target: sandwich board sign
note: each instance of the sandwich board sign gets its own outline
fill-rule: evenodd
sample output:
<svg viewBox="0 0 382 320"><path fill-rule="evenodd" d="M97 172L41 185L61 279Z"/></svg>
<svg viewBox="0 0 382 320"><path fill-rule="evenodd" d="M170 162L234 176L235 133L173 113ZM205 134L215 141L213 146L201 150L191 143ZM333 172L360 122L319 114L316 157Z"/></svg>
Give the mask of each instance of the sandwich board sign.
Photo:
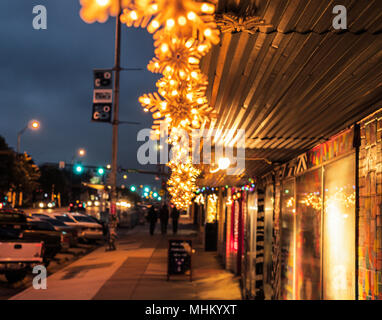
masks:
<svg viewBox="0 0 382 320"><path fill-rule="evenodd" d="M168 254L168 265L167 280L169 280L171 275L188 275L191 282L192 280L192 255L193 251L192 246L192 240L178 239L169 239Z"/></svg>

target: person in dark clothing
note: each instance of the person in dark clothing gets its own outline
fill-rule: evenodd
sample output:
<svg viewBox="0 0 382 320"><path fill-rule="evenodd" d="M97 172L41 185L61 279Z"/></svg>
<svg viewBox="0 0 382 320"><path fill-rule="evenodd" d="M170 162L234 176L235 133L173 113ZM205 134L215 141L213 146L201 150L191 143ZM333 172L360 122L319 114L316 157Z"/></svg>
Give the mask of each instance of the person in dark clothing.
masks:
<svg viewBox="0 0 382 320"><path fill-rule="evenodd" d="M150 225L150 235L153 235L154 233L156 223L158 218L156 210L153 205L152 205L149 210L148 214L148 218Z"/></svg>
<svg viewBox="0 0 382 320"><path fill-rule="evenodd" d="M160 211L160 215L161 231L162 234L167 234L167 229L169 217L169 213L168 208L166 204L165 204L161 207Z"/></svg>
<svg viewBox="0 0 382 320"><path fill-rule="evenodd" d="M171 215L172 221L173 233L176 234L178 229L178 222L180 213L176 207L174 206L172 210Z"/></svg>

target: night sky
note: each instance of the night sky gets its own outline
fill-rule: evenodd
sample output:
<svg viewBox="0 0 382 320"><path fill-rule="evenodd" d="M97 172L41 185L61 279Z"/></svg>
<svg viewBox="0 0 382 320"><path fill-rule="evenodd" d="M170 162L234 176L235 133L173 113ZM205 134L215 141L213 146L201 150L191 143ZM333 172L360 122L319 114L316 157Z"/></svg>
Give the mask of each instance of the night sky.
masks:
<svg viewBox="0 0 382 320"><path fill-rule="evenodd" d="M79 0L0 0L0 80L1 104L0 133L11 147L16 149L17 134L32 118L41 121L41 129L37 131L28 130L23 134L21 142L21 151L27 151L37 163L65 161L69 164L77 149L83 146L87 151L87 156L82 160L85 165L105 165L111 162L111 146L112 128L110 124L97 123L91 122L93 79L92 70L96 68L112 68L114 63L114 45L115 19L111 18L105 23L86 24L79 16ZM126 71L121 74L120 120L140 121L142 125L120 125L119 165L126 168L140 168L152 170L151 166L140 166L135 158L139 144L136 140L137 132L143 128L150 128L152 121L151 115L143 112L138 100L139 95L155 91L155 82L158 76L147 71L146 66L154 54L152 36L145 30L126 27L122 25L122 67L142 67L143 71ZM34 16L31 11L35 5L45 5L47 9L48 30L33 30L32 23ZM130 174L123 184L154 184L154 176L147 175Z"/></svg>

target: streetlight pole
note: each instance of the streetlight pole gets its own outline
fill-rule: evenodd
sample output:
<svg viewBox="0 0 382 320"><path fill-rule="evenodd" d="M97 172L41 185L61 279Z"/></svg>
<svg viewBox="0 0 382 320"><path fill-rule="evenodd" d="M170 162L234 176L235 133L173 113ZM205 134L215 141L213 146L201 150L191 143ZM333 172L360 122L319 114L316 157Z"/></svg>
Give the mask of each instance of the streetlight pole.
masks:
<svg viewBox="0 0 382 320"><path fill-rule="evenodd" d="M20 152L21 140L21 135L26 131L24 130L28 129L28 126L26 126L26 127L19 131L17 137L17 154L21 153Z"/></svg>
<svg viewBox="0 0 382 320"><path fill-rule="evenodd" d="M20 154L21 144L21 135L29 128L35 130L39 128L40 127L40 123L39 122L35 120L31 120L23 129L18 132L17 139L17 154Z"/></svg>
<svg viewBox="0 0 382 320"><path fill-rule="evenodd" d="M111 178L111 188L110 214L116 214L117 190L117 172L118 140L118 136L119 114L119 102L120 80L120 73L121 69L120 62L121 40L121 25L120 16L122 11L121 8L121 1L119 1L119 12L116 18L115 45L115 64L113 69L115 72L115 79L113 89L113 99L114 103L113 114L113 120L112 125L113 125L112 148L112 155Z"/></svg>

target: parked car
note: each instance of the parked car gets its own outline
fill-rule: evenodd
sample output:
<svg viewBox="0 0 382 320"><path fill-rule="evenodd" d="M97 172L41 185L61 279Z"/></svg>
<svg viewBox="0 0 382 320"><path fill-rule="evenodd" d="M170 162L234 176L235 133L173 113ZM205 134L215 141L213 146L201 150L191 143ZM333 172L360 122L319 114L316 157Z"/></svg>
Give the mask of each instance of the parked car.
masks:
<svg viewBox="0 0 382 320"><path fill-rule="evenodd" d="M0 228L0 274L4 274L8 282L13 283L22 280L28 272L32 270L35 265L40 265L43 261L43 241L29 241L21 240L21 232L14 230Z"/></svg>
<svg viewBox="0 0 382 320"><path fill-rule="evenodd" d="M80 225L81 225L81 230L79 233L79 238L81 238L85 240L102 240L103 236L102 225L96 221L94 217L90 217L90 216L79 213L69 213L70 217L74 220Z"/></svg>
<svg viewBox="0 0 382 320"><path fill-rule="evenodd" d="M54 223L55 219L44 219L33 217L32 218L28 218L28 222L30 222L35 225L35 222L42 222L40 223L39 224L39 228L40 230L51 231L56 231L60 233L60 240L61 250L59 251L66 251L70 248L72 235L69 233L61 229L54 226L51 221ZM60 223L57 219L56 222Z"/></svg>
<svg viewBox="0 0 382 320"><path fill-rule="evenodd" d="M102 226L96 222L88 216L80 213L53 213L50 215L70 226L74 226L74 227L78 228L78 238L85 241L94 240L99 240L103 239Z"/></svg>
<svg viewBox="0 0 382 320"><path fill-rule="evenodd" d="M18 233L22 240L30 241L42 241L44 245L43 259L45 264L48 265L50 261L61 249L62 234L58 231L55 231L51 225L42 221L28 221L27 216L19 211L8 210L0 212L0 228L7 230L13 230Z"/></svg>
<svg viewBox="0 0 382 320"><path fill-rule="evenodd" d="M38 219L50 223L56 231L60 231L69 238L69 243L71 247L73 247L77 245L78 239L78 228L74 227L75 226L70 226L54 217L48 215L42 214L31 214L30 216L36 219Z"/></svg>
<svg viewBox="0 0 382 320"><path fill-rule="evenodd" d="M43 221L29 220L26 225L26 227L23 231L23 239L34 240L42 240L44 243L44 262L48 265L51 259L53 259L57 253L61 251L61 249L66 248L68 243L68 239L67 241L61 231L56 231L53 226L48 223Z"/></svg>

